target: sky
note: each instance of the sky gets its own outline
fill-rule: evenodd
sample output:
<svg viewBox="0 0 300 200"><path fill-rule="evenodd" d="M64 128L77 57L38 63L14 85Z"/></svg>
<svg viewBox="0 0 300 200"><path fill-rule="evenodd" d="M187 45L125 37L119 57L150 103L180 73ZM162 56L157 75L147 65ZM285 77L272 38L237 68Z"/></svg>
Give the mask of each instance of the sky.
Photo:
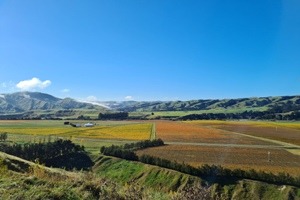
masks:
<svg viewBox="0 0 300 200"><path fill-rule="evenodd" d="M253 0L249 1L233 0L100 0L0 0L0 94L24 91L34 91L48 93L61 98L70 97L83 100L116 101L133 100L140 101L163 100L179 100L231 98L289 95L300 95L300 0Z"/></svg>

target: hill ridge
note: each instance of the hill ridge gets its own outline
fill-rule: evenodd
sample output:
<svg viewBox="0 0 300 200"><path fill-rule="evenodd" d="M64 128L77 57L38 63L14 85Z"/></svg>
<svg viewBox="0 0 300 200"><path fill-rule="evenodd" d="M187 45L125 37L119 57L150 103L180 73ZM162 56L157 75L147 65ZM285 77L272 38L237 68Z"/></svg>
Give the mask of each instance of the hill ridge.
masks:
<svg viewBox="0 0 300 200"><path fill-rule="evenodd" d="M17 93L5 94L0 94L0 114L14 113L18 113L31 111L42 110L52 110L57 109L55 110L76 109L104 109L103 107L84 102L80 102L71 98L66 98L62 99L57 97L55 97L49 94L38 92L15 92Z"/></svg>

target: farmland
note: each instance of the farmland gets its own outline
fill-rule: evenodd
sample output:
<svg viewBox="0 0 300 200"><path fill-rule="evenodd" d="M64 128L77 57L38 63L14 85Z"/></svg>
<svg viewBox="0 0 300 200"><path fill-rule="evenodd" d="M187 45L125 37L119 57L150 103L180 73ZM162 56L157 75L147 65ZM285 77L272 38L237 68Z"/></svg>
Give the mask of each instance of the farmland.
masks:
<svg viewBox="0 0 300 200"><path fill-rule="evenodd" d="M180 163L184 162L195 167L205 164L211 164L220 165L233 169L238 168L247 170L250 169L262 170L275 173L286 172L296 176L299 172L300 162L300 156L290 153L289 151L299 152L298 146L300 139L300 123L248 121L165 121L161 120L151 121L96 121L96 126L89 128L82 127L76 128L64 125L62 121L19 121L0 121L0 132L7 132L9 136L8 140L12 142L24 143L25 142L41 142L61 137L69 139L78 144L84 145L89 152L91 152L95 159L98 154L100 146L108 146L113 144L120 145L130 142L141 140L159 138L163 139L167 145L138 151L138 155L147 154L176 161ZM76 121L72 122L84 124L84 121ZM294 145L292 150L286 143ZM268 152L270 152L270 162L268 159Z"/></svg>
<svg viewBox="0 0 300 200"><path fill-rule="evenodd" d="M163 158L181 163L183 162L191 165L195 167L198 167L204 164L215 165L220 165L227 168L234 169L240 168L238 169L248 170L252 169L275 173L286 172L292 175L297 176L299 175L300 161L300 156L294 155L282 149L265 149L230 147L201 146L200 146L182 145L165 145L167 146L151 148L139 151L138 150L138 155L142 155L145 154L157 157ZM270 152L270 162L268 159L268 152Z"/></svg>
<svg viewBox="0 0 300 200"><path fill-rule="evenodd" d="M189 124L196 124L202 126L225 130L232 132L236 132L254 136L285 142L297 145L300 145L300 123L272 122L255 122L253 121L237 122L207 121L195 121L193 122L186 122Z"/></svg>
<svg viewBox="0 0 300 200"><path fill-rule="evenodd" d="M156 126L157 138L160 138L168 142L182 142L205 143L210 143L233 144L255 144L266 145L271 143L243 136L237 134L233 134L227 131L222 130L196 124L185 123L181 122L163 121L157 121Z"/></svg>
<svg viewBox="0 0 300 200"><path fill-rule="evenodd" d="M285 172L289 173L295 176L299 176L300 158L299 153L300 147L298 146L300 137L300 123L272 122L238 121L190 121L184 122L162 121L156 121L156 133L158 138L162 138L168 145L162 147L158 147L137 151L138 155L146 154L163 158L179 162L183 162L199 168L202 164L219 165L232 169L240 168L246 170L253 169L276 173Z"/></svg>
<svg viewBox="0 0 300 200"><path fill-rule="evenodd" d="M98 122L95 127L80 127L76 128L69 126L63 125L63 122L59 121L9 121L1 121L0 126L1 132L7 132L8 134L12 134L42 136L51 136L88 138L103 139L110 139L133 140L142 140L149 139L151 133L152 125L151 123L140 123L118 122Z"/></svg>
<svg viewBox="0 0 300 200"><path fill-rule="evenodd" d="M42 142L62 137L71 140L76 143L85 146L87 150L95 154L99 152L100 146L107 146L113 144L123 144L129 141L143 140L150 139L152 132L152 123L117 121L97 121L96 126L94 127L81 127L75 128L68 125L64 125L63 121L47 121L49 120L25 121L18 120L16 121L0 121L0 132L7 132L9 136L8 139L11 142L23 143L30 142ZM84 121L75 121L72 123L79 123L84 124Z"/></svg>

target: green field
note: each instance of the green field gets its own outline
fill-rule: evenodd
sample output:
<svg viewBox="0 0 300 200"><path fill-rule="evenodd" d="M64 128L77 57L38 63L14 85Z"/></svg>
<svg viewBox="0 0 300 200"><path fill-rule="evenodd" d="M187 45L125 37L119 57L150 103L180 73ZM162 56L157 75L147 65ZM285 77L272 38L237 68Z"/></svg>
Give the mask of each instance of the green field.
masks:
<svg viewBox="0 0 300 200"><path fill-rule="evenodd" d="M145 111L141 112L130 112L129 115L131 117L146 117L149 119L153 119L159 117L181 117L187 115L194 114L213 113L241 113L243 112L252 110L253 111L265 111L269 108L266 107L250 108L241 107L243 108L220 109L222 108L206 110L200 110L180 111L157 111L149 112Z"/></svg>

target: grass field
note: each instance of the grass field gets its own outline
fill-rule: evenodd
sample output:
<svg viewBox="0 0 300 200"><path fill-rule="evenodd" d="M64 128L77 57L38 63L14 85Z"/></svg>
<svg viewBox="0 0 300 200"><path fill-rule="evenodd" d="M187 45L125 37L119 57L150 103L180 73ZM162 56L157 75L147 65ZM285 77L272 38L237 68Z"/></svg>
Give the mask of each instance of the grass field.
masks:
<svg viewBox="0 0 300 200"><path fill-rule="evenodd" d="M244 108L235 108L230 109L226 108L222 109L221 108L215 109L205 110L201 110L181 111L159 111L149 112L145 111L139 112L130 112L130 116L136 117L137 116L148 116L147 118L151 119L158 117L180 117L191 114L195 114L212 113L239 113L252 110L253 111L265 111L269 108L267 107L259 107L255 108L255 107L248 108L242 107ZM152 114L153 112L153 116Z"/></svg>

